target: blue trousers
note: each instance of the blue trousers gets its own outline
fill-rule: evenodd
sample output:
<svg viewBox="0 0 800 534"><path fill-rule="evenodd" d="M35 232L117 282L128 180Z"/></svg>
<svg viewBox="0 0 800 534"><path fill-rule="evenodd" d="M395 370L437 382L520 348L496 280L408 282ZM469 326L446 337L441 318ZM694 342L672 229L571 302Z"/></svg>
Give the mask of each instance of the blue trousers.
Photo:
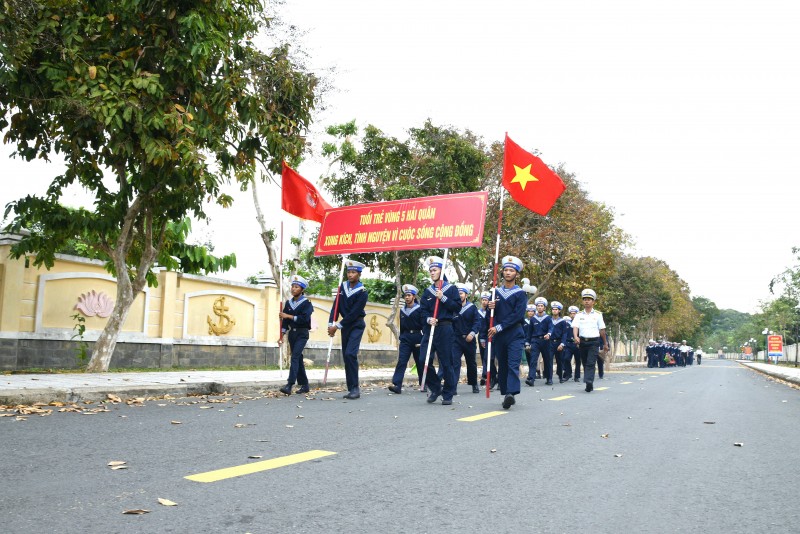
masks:
<svg viewBox="0 0 800 534"><path fill-rule="evenodd" d="M563 350L564 354L566 372L574 376L575 379L579 379L581 375L581 368L582 362L575 343L568 341L565 345ZM573 372L572 361L573 357L575 361L574 370Z"/></svg>
<svg viewBox="0 0 800 534"><path fill-rule="evenodd" d="M291 352L291 359L287 384L291 386L297 383L301 386L305 386L309 385L303 360L303 351L309 339L309 329L293 329L288 332L288 339Z"/></svg>
<svg viewBox="0 0 800 534"><path fill-rule="evenodd" d="M488 364L487 346L479 344L479 348L482 362L482 378L486 380L487 374L487 362ZM498 372L497 371L497 362L496 355L493 355L490 368L492 381L497 381Z"/></svg>
<svg viewBox="0 0 800 534"><path fill-rule="evenodd" d="M456 342L453 347L453 357L456 385L460 379L461 367L461 358L463 354L466 363L467 371L467 383L470 385L477 385L477 369L476 346L476 341L474 337L472 341L467 342L465 337L461 335L455 335Z"/></svg>
<svg viewBox="0 0 800 534"><path fill-rule="evenodd" d="M498 383L501 395L515 395L520 393L520 385L519 370L525 342L522 326L517 325L506 330L504 330L492 338L492 351L496 356L498 363Z"/></svg>
<svg viewBox="0 0 800 534"><path fill-rule="evenodd" d="M358 354L362 337L365 329L365 322L361 320L350 327L342 328L341 333L342 354L344 362L346 377L346 383L349 392L359 387L359 374Z"/></svg>
<svg viewBox="0 0 800 534"><path fill-rule="evenodd" d="M429 368L426 377L426 385L432 394L441 394L444 400L452 400L456 390L453 356L454 335L452 325L447 323L437 324L434 330L431 354L436 353L442 373L441 379L432 367L429 359ZM422 334L420 358L424 365L426 358L431 329L428 325Z"/></svg>
<svg viewBox="0 0 800 534"><path fill-rule="evenodd" d="M402 387L403 381L403 377L406 371L409 360L412 356L415 363L418 375L421 381L422 371L424 363L420 363L420 349L419 345L421 340L421 334L401 333L400 338L398 361L392 379L392 383L398 387Z"/></svg>
<svg viewBox="0 0 800 534"><path fill-rule="evenodd" d="M532 380L535 378L536 369L540 355L543 359L544 367L543 376L548 382L552 381L553 373L553 357L550 351L550 341L543 338L531 338L531 352L530 356L528 378Z"/></svg>

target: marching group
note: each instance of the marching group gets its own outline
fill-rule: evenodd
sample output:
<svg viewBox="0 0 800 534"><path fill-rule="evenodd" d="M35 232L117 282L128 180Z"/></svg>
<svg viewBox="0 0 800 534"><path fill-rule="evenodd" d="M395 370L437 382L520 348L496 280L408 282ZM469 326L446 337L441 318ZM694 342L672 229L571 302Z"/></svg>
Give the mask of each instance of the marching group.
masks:
<svg viewBox="0 0 800 534"><path fill-rule="evenodd" d="M646 348L647 366L649 368L677 366L683 367L693 364L696 356L698 365L701 364L703 352L699 348L697 351L692 347L686 344L686 340L682 340L681 344L661 339L658 343L652 338Z"/></svg>
<svg viewBox="0 0 800 534"><path fill-rule="evenodd" d="M552 315L546 313L548 302L542 297L536 298L533 305L529 305L527 294L516 282L524 264L517 257L507 256L502 259L502 279L493 292L482 292L480 308L469 301L469 290L464 284L451 284L443 273L444 259L432 255L425 261L432 283L422 291L410 284L403 285L404 305L400 310L400 329L398 361L389 390L399 395L402 391L404 375L411 357L415 362L420 384L428 394L427 402L434 403L441 397L443 405L451 405L460 379L462 356L466 364L467 383L476 394L482 387L499 388L503 408L510 409L521 389L520 365L524 354L528 364L528 374L524 381L531 387L540 376L549 385L554 383L553 360L559 382L580 381L582 367L586 392L592 392L596 365L602 379L603 367L600 351L609 351L602 314L593 309L597 294L591 289L582 290L583 311L570 305L567 317L562 316L563 305L556 301L550 303ZM328 333L331 337L340 331L347 386L346 400L360 398L357 355L365 326L367 291L360 280L364 264L351 260L346 262L347 281L341 284L329 316ZM292 354L287 384L279 390L289 396L295 383L299 386L295 393L309 392L309 385L302 354L308 340L313 307L304 294L308 282L297 274L291 277L291 299L287 300L280 315L282 323L280 344L286 333ZM479 383L476 354L479 350L483 366ZM434 354L438 363L438 371L433 364Z"/></svg>

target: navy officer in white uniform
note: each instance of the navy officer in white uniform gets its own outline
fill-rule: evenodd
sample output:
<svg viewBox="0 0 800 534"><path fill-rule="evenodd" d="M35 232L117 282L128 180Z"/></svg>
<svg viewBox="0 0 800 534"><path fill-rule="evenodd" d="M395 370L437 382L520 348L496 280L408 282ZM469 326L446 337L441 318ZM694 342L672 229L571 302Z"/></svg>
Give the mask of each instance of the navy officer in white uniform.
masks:
<svg viewBox="0 0 800 534"><path fill-rule="evenodd" d="M576 314L572 322L573 334L584 368L585 392L592 392L596 365L599 354L601 343L605 352L609 350L606 334L606 327L601 313L593 309L597 296L595 291L591 289L584 289L581 294L584 310Z"/></svg>

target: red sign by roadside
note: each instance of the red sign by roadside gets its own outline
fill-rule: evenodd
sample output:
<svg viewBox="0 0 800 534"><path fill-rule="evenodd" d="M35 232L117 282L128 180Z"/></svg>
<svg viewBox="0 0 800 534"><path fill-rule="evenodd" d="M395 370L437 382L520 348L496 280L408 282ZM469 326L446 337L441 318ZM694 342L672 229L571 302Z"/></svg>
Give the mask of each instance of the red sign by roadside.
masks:
<svg viewBox="0 0 800 534"><path fill-rule="evenodd" d="M768 356L770 357L775 356L779 357L783 355L783 341L781 335L770 335L767 337L768 347Z"/></svg>
<svg viewBox="0 0 800 534"><path fill-rule="evenodd" d="M442 248L478 247L482 245L488 193L482 191L346 206L327 210L320 229L315 255L348 254L363 252L377 252Z"/></svg>

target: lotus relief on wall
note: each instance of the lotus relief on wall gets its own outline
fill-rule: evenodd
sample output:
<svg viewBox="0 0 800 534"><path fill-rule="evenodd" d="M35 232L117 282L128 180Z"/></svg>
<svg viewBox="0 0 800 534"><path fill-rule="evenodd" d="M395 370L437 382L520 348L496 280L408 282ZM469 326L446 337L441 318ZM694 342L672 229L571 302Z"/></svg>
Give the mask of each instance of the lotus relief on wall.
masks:
<svg viewBox="0 0 800 534"><path fill-rule="evenodd" d="M94 290L85 294L81 294L74 308L82 313L84 316L89 317L97 316L103 318L107 318L113 310L114 306L114 302L109 296L102 292L98 293Z"/></svg>

